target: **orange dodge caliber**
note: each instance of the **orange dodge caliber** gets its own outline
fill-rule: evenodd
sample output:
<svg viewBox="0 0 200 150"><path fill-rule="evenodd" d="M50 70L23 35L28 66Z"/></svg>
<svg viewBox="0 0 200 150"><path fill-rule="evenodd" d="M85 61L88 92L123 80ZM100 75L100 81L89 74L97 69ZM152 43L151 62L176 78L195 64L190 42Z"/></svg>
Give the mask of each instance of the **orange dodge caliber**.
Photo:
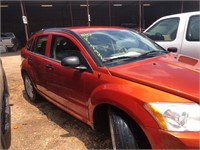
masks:
<svg viewBox="0 0 200 150"><path fill-rule="evenodd" d="M200 61L197 59L167 51L140 33L123 28L113 27L75 27L73 28L54 28L44 29L32 35L21 52L22 59L21 72L24 82L25 89L30 101L35 102L42 96L70 114L92 127L103 132L110 131L113 147L113 149L135 149L139 148L168 149L200 148L200 106L199 102L200 96Z"/></svg>

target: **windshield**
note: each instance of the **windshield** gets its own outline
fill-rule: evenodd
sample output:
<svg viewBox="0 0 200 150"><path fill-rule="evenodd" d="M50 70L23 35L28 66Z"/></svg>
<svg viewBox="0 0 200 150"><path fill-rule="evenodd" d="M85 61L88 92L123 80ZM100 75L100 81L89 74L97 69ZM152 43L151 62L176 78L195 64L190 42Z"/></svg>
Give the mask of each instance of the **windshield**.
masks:
<svg viewBox="0 0 200 150"><path fill-rule="evenodd" d="M166 52L162 48L147 38L135 32L128 30L98 30L100 31L95 31L84 33L81 34L81 36L86 42L100 61L106 65L109 64L105 62L109 62L110 65L110 63L112 59L112 63L116 64L116 62L118 62L117 64L121 64L126 62L123 61L129 58L138 58L146 53L158 51L159 52L161 51ZM133 61L137 59L131 59Z"/></svg>

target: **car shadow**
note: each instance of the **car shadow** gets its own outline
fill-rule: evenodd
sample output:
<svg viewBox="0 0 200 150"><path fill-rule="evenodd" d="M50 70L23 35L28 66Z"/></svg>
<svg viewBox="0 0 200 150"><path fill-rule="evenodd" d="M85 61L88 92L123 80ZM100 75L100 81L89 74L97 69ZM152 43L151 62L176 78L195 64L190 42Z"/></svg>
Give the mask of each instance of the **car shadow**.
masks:
<svg viewBox="0 0 200 150"><path fill-rule="evenodd" d="M58 125L62 128L67 131L67 134L60 135L61 137L66 138L71 137L75 137L82 141L88 149L112 149L112 145L110 137L108 133L103 133L94 131L94 130L87 125L75 118L70 115L53 104L44 98L42 96L37 103L33 103L29 101L27 96L25 90L23 92L23 96L25 100L26 100L31 104L38 108L43 114L47 116L48 120L49 119ZM56 118L55 116L56 113Z"/></svg>
<svg viewBox="0 0 200 150"><path fill-rule="evenodd" d="M18 51L12 52L10 52L0 53L0 57L14 56L20 55L20 51L21 52L19 49Z"/></svg>

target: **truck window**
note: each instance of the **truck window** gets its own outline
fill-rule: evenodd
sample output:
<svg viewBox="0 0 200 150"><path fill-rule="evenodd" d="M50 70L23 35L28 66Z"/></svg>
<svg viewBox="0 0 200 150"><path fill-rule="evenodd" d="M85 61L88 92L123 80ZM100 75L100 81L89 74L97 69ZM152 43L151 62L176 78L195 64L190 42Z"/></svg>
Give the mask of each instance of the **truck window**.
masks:
<svg viewBox="0 0 200 150"><path fill-rule="evenodd" d="M147 31L148 36L152 39L156 41L171 41L175 40L178 28L179 22L180 19L178 18L168 18L170 19L165 19L160 21L154 25L154 26Z"/></svg>
<svg viewBox="0 0 200 150"><path fill-rule="evenodd" d="M189 20L187 31L186 38L186 40L191 41L200 41L200 15L195 15L197 16L191 16Z"/></svg>

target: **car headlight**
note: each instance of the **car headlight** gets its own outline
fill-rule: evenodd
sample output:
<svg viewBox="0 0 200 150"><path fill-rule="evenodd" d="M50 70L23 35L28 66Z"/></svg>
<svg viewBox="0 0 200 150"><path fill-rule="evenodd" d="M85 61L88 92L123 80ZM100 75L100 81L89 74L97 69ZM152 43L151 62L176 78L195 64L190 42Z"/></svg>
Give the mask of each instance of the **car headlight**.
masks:
<svg viewBox="0 0 200 150"><path fill-rule="evenodd" d="M156 120L161 128L165 130L172 131L200 131L200 105L199 105L195 103L172 103L156 102L146 103L145 107L151 114Z"/></svg>

